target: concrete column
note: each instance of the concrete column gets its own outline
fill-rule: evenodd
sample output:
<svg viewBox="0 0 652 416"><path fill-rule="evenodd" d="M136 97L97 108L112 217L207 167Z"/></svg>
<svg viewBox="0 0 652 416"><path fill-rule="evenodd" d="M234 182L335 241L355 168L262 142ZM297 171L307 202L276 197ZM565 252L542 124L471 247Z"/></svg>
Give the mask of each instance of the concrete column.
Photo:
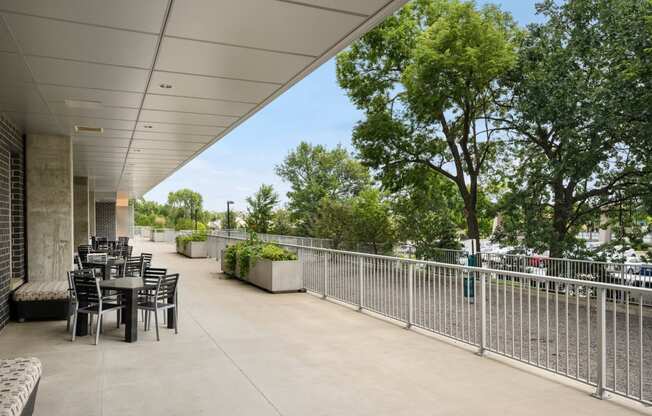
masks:
<svg viewBox="0 0 652 416"><path fill-rule="evenodd" d="M74 247L78 247L80 245L88 244L90 234L89 205L89 185L87 177L74 177L73 181L74 185L73 193L74 205Z"/></svg>
<svg viewBox="0 0 652 416"><path fill-rule="evenodd" d="M130 215L128 201L128 195L120 193L117 194L116 201L116 215L117 237L130 236L129 227L129 222Z"/></svg>
<svg viewBox="0 0 652 416"><path fill-rule="evenodd" d="M95 192L93 191L89 191L89 232L91 236L97 235L96 234L96 223L95 200Z"/></svg>
<svg viewBox="0 0 652 416"><path fill-rule="evenodd" d="M73 257L73 164L72 139L68 136L28 135L26 139L26 213L27 239L26 243L28 258L27 277L29 281L66 280L66 272L72 269Z"/></svg>

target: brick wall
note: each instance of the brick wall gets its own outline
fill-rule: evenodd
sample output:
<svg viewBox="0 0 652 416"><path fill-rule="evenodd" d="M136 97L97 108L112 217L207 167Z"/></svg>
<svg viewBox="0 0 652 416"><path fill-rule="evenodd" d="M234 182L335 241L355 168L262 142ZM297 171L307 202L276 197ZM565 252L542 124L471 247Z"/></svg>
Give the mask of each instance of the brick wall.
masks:
<svg viewBox="0 0 652 416"><path fill-rule="evenodd" d="M109 240L116 240L116 209L115 202L96 202L95 206L96 208L96 236L101 237L105 237Z"/></svg>
<svg viewBox="0 0 652 416"><path fill-rule="evenodd" d="M9 318L9 299L12 288L12 278L21 280L25 280L25 249L24 216L24 139L18 131L4 116L0 113L0 329L5 326Z"/></svg>

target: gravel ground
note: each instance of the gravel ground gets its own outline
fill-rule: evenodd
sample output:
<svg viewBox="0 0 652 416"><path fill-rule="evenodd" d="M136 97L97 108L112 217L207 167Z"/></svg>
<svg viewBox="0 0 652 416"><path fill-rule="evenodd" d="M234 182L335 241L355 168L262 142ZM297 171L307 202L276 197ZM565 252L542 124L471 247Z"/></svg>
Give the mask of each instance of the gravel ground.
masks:
<svg viewBox="0 0 652 416"><path fill-rule="evenodd" d="M538 289L528 282L505 280L494 276L487 288L487 333L489 349L555 372L595 383L597 379L597 313L595 293L581 287ZM634 397L642 396L644 401L652 401L652 309L644 306L642 313L637 303L631 297L628 314L622 294L618 293L614 302L612 293L608 293L606 320L607 363L606 376L608 389L627 392ZM415 269L414 290L414 325L460 339L478 346L480 337L480 302L471 303L464 295L463 276L451 276L451 269ZM408 274L406 265L368 260L364 266L364 304L365 308L404 322L408 321ZM329 261L328 295L334 298L357 305L360 298L359 260L344 255ZM304 259L304 277L308 289L323 293L324 259ZM475 294L479 297L480 285L476 281Z"/></svg>

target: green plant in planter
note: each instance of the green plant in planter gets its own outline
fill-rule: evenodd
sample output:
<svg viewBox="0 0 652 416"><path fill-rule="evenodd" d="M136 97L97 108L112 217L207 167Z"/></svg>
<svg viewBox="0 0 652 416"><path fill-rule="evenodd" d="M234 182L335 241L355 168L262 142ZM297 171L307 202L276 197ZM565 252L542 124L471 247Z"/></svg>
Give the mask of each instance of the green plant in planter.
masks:
<svg viewBox="0 0 652 416"><path fill-rule="evenodd" d="M235 272L236 263L237 259L237 245L231 245L233 246L228 246L225 250L224 255L224 259L225 265L227 270L234 272Z"/></svg>
<svg viewBox="0 0 652 416"><path fill-rule="evenodd" d="M266 244L261 248L260 253L260 257L266 259L273 261L279 261L296 260L298 259L297 255L287 250L275 245L271 244Z"/></svg>
<svg viewBox="0 0 652 416"><path fill-rule="evenodd" d="M177 236L176 239L177 246L181 247L182 250L185 250L188 242L199 241L206 241L207 237L206 233L198 232L194 232L193 234L181 236Z"/></svg>
<svg viewBox="0 0 652 416"><path fill-rule="evenodd" d="M274 244L265 244L253 239L249 240L240 242L226 248L224 257L225 265L228 270L235 271L236 264L239 264L241 276L247 276L250 270L259 258L268 259L272 261L297 260L297 255Z"/></svg>

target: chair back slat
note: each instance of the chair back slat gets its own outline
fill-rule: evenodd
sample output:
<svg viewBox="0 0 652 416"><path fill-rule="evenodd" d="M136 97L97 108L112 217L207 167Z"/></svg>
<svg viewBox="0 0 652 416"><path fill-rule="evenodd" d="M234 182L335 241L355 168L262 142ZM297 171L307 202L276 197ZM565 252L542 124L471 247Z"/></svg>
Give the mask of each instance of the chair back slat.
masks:
<svg viewBox="0 0 652 416"><path fill-rule="evenodd" d="M158 286L159 280L163 277L167 275L167 268L156 268L148 267L144 269L143 275L144 285L152 288L156 288Z"/></svg>
<svg viewBox="0 0 652 416"><path fill-rule="evenodd" d="M93 247L90 245L79 245L78 248L78 254L82 262L86 262L87 260L87 255L91 252L93 251Z"/></svg>
<svg viewBox="0 0 652 416"><path fill-rule="evenodd" d="M124 269L125 276L134 277L138 276L139 278L143 274L141 258L139 257L127 257L125 262Z"/></svg>
<svg viewBox="0 0 652 416"><path fill-rule="evenodd" d="M99 283L99 279L95 277L94 269L83 269L81 270L77 270L70 272L70 280L69 284L72 284L73 296L81 303L100 303L102 298Z"/></svg>
<svg viewBox="0 0 652 416"><path fill-rule="evenodd" d="M176 294L177 286L179 278L179 274L179 273L162 276L159 279L155 296L156 302L164 303L170 298L174 298Z"/></svg>

